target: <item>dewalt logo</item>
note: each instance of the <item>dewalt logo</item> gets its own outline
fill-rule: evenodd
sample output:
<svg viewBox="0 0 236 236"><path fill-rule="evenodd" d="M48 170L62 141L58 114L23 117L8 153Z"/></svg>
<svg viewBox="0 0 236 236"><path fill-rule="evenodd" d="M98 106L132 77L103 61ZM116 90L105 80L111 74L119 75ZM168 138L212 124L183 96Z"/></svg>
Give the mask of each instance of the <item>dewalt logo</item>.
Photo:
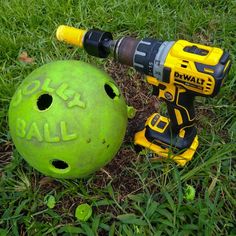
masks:
<svg viewBox="0 0 236 236"><path fill-rule="evenodd" d="M178 72L175 72L174 75L175 79L179 81L180 80L192 83L199 85L203 85L204 83L204 79L200 78L185 74L182 74Z"/></svg>

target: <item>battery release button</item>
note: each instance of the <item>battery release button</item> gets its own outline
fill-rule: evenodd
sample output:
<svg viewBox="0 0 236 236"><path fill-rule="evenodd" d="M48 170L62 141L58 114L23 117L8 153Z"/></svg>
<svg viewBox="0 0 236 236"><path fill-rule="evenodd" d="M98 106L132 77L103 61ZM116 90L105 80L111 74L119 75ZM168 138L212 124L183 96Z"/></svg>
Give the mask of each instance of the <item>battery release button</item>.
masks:
<svg viewBox="0 0 236 236"><path fill-rule="evenodd" d="M163 130L167 123L163 121L160 120L156 126L158 128L162 130Z"/></svg>

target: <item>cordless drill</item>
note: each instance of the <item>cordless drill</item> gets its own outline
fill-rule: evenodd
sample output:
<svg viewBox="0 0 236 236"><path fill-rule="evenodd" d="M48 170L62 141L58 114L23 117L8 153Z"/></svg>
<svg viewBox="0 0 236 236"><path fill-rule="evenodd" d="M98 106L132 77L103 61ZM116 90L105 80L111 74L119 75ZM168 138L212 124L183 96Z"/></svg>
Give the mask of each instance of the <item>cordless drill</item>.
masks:
<svg viewBox="0 0 236 236"><path fill-rule="evenodd" d="M153 94L166 102L169 118L155 113L148 118L142 129L135 134L134 141L135 145L151 150L155 154L153 159L166 158L171 158L182 166L191 160L198 146L198 139L196 127L194 126L195 116L193 103L195 96L214 97L219 91L222 84L230 69L231 61L228 53L219 48L206 46L182 40L174 41L163 41L150 38L138 39L130 37L123 37L113 41L112 33L92 29L88 31L62 25L57 30L57 36L58 40L73 44L85 49L88 54L101 58L105 58L112 53L115 60L123 64L134 67L138 71L147 75L147 82L153 86Z"/></svg>

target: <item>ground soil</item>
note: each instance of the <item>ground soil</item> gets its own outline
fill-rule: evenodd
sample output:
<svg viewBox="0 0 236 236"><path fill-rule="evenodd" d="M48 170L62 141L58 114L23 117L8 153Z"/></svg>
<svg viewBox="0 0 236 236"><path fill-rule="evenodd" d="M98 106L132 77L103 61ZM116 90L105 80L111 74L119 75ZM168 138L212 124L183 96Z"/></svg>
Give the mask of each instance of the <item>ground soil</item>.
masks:
<svg viewBox="0 0 236 236"><path fill-rule="evenodd" d="M112 184L114 188L121 194L121 198L126 195L139 189L138 182L131 174L126 167L131 167L133 162L137 161L138 157L138 153L135 152L133 146L133 141L134 135L140 128L144 126L146 119L152 114L157 111L160 102L152 95L152 89L150 85L146 82L144 76L138 73L133 71L131 73L130 68L110 60L106 63L105 67L107 72L115 81L120 89L122 93L125 98L126 102L129 106L133 106L137 111L135 116L133 119L129 119L127 130L124 140L123 144L115 157L107 166L102 169L106 171L103 171L97 174L104 178L98 178L98 185L103 186L107 184L107 181L110 181L109 176L113 179ZM99 181L103 181L103 183L99 183Z"/></svg>
<svg viewBox="0 0 236 236"><path fill-rule="evenodd" d="M137 111L136 116L132 119L129 120L127 131L127 134L125 138L125 142L133 142L133 137L135 133L139 128L143 126L147 118L156 111L159 105L159 101L152 95L152 88L145 80L144 75L138 74L140 73L135 72L128 67L112 61L108 61L105 67L108 73L116 82L118 86L121 90L124 97L126 101L129 106L133 106Z"/></svg>

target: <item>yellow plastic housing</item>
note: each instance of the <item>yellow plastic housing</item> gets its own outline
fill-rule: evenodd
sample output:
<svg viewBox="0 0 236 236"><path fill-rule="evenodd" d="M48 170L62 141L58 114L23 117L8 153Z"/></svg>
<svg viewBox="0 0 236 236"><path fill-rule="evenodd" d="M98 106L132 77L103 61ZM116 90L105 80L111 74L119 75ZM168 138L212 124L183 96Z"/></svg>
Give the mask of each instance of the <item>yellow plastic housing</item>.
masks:
<svg viewBox="0 0 236 236"><path fill-rule="evenodd" d="M200 63L211 66L216 66L219 62L220 59L223 54L223 50L219 48L206 46L199 44L193 43L183 40L178 40L169 51L164 64L165 67L171 68L170 79L170 84L178 84L184 87L188 90L198 93L200 95L204 95L208 96L212 94L214 90L215 84L215 80L213 76L214 70L209 69L204 69L204 72L199 72L196 67L196 63ZM199 55L194 53L190 53L184 50L187 47L191 47L193 46L200 48L198 49L206 50L208 53L205 55ZM176 79L176 73L181 76Z"/></svg>
<svg viewBox="0 0 236 236"><path fill-rule="evenodd" d="M66 42L66 43L78 46L81 48L83 48L83 40L84 36L87 31L86 30L78 29L76 28L63 25L62 25L58 27L56 34L57 39L60 41Z"/></svg>

